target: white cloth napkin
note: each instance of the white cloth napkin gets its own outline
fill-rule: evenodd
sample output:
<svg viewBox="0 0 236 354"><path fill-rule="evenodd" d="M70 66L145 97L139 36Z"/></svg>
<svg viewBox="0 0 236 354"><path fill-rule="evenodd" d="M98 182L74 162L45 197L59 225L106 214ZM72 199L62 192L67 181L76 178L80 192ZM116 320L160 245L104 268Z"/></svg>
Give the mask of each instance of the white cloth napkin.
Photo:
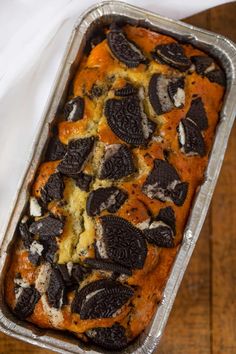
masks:
<svg viewBox="0 0 236 354"><path fill-rule="evenodd" d="M23 176L25 172L37 130L61 60L70 33L76 20L83 11L97 1L89 0L0 0L0 21L1 25L0 34L0 239L5 229ZM142 1L129 0L128 3L145 8L176 19L185 17L225 2L224 0L200 0L196 1L182 0L170 0L160 1L154 0Z"/></svg>

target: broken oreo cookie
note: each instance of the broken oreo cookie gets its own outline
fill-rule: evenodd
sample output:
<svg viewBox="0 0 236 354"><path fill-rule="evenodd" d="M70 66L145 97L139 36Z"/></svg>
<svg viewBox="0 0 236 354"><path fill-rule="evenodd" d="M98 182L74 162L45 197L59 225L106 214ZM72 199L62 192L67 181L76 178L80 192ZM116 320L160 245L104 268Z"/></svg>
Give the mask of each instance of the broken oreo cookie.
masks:
<svg viewBox="0 0 236 354"><path fill-rule="evenodd" d="M99 188L95 190L92 191L89 195L87 199L86 208L87 214L90 216L94 216L98 215L104 210L106 210L111 213L115 213L121 206L125 201L127 198L127 194L120 189L116 187L107 187L105 188Z"/></svg>
<svg viewBox="0 0 236 354"><path fill-rule="evenodd" d="M175 106L180 108L184 102L185 95L183 90L181 86L178 93L178 81L175 79L171 79L165 75L159 74L153 74L149 83L148 94L151 105L156 113L159 115L166 113L172 110ZM182 81L179 81L179 85L182 85ZM176 87L172 86L176 84ZM175 92L176 89L176 94Z"/></svg>
<svg viewBox="0 0 236 354"><path fill-rule="evenodd" d="M108 271L117 273L118 274L124 274L130 276L132 275L132 270L119 264L112 262L106 259L102 259L86 258L84 261L84 263L92 268L100 270Z"/></svg>
<svg viewBox="0 0 236 354"><path fill-rule="evenodd" d="M61 143L59 139L55 137L52 137L50 141L48 147L45 157L46 161L52 161L61 160L65 155L67 151L67 146L62 143Z"/></svg>
<svg viewBox="0 0 236 354"><path fill-rule="evenodd" d="M79 313L82 320L90 319L109 318L115 316L117 311L130 300L134 293L133 289L116 281L108 280L103 280L94 281L85 286L76 293L71 308L72 312Z"/></svg>
<svg viewBox="0 0 236 354"><path fill-rule="evenodd" d="M54 267L51 272L48 287L46 292L49 305L53 307L58 309L62 307L62 306L65 302L65 285L61 273L58 269Z"/></svg>
<svg viewBox="0 0 236 354"><path fill-rule="evenodd" d="M151 199L155 198L160 200L164 202L167 201L172 201L179 206L183 204L185 200L187 194L188 184L185 182L181 182L180 178L175 168L171 164L164 160L156 159L154 162L154 166L146 179L142 189L144 193ZM182 198L177 199L176 190L179 192L183 189L185 193L179 193L178 196Z"/></svg>
<svg viewBox="0 0 236 354"><path fill-rule="evenodd" d="M154 221L150 226L148 229L143 230L144 235L148 242L154 244L159 247L171 248L174 247L174 236L173 231L171 227L160 221Z"/></svg>
<svg viewBox="0 0 236 354"><path fill-rule="evenodd" d="M102 164L99 176L100 179L104 179L117 180L127 176L135 172L135 168L133 160L133 157L131 152L127 146L123 144L112 144L107 147Z"/></svg>
<svg viewBox="0 0 236 354"><path fill-rule="evenodd" d="M164 222L167 225L171 227L175 235L176 231L176 227L175 226L176 222L175 213L172 207L171 206L167 206L169 207L161 208L156 218L155 217L155 221L160 221Z"/></svg>
<svg viewBox="0 0 236 354"><path fill-rule="evenodd" d="M64 110L64 113L65 117L68 121L72 121L75 122L83 118L84 112L84 106L85 106L83 97L77 96L66 103Z"/></svg>
<svg viewBox="0 0 236 354"><path fill-rule="evenodd" d="M204 140L200 130L198 126L191 120L187 118L181 120L177 129L179 137L179 141L181 149L185 154L190 156L195 155L200 155L202 158L206 153L206 148Z"/></svg>
<svg viewBox="0 0 236 354"><path fill-rule="evenodd" d="M111 327L101 327L93 328L89 330L86 331L86 335L91 339L91 341L100 346L104 348L112 351L116 351L121 350L127 346L128 342L125 332L125 328L118 323L114 323Z"/></svg>
<svg viewBox="0 0 236 354"><path fill-rule="evenodd" d="M134 95L138 94L138 89L131 84L129 83L127 83L124 87L115 90L115 95L118 96L123 97L127 96Z"/></svg>
<svg viewBox="0 0 236 354"><path fill-rule="evenodd" d="M108 124L112 131L122 140L129 144L132 144L137 146L142 145L146 145L148 140L151 136L155 130L156 124L152 121L148 119L141 106L141 101L138 95L132 95L125 97L120 98L122 99L116 99L114 98L106 100L104 112L107 119Z"/></svg>
<svg viewBox="0 0 236 354"><path fill-rule="evenodd" d="M93 176L82 172L80 172L76 177L75 179L76 185L77 186L83 191L89 192L89 187L93 179Z"/></svg>
<svg viewBox="0 0 236 354"><path fill-rule="evenodd" d="M208 121L206 113L203 102L200 96L197 98L196 98L191 101L191 105L189 110L186 115L186 118L188 118L192 121L198 126L200 130L204 130L208 128Z"/></svg>
<svg viewBox="0 0 236 354"><path fill-rule="evenodd" d="M155 49L153 53L153 58L161 63L167 64L181 71L186 71L190 68L191 64L191 63L190 59L185 56L183 47L180 44L176 43L171 43L167 44L164 44L158 45Z"/></svg>
<svg viewBox="0 0 236 354"><path fill-rule="evenodd" d="M64 221L61 220L52 216L48 216L40 219L34 222L30 225L29 230L32 234L47 237L58 236L62 234L63 233Z"/></svg>
<svg viewBox="0 0 236 354"><path fill-rule="evenodd" d="M184 88L185 84L184 77L179 77L181 78L172 78L169 83L168 86L168 93L171 100L176 108L181 108L184 106L185 102L185 93Z"/></svg>
<svg viewBox="0 0 236 354"><path fill-rule="evenodd" d="M146 59L142 52L136 45L129 41L128 40L122 31L118 29L112 29L112 30L108 32L107 37L108 45L112 53L115 57L116 58L127 66L127 67L132 68L136 67L141 63L145 63Z"/></svg>
<svg viewBox="0 0 236 354"><path fill-rule="evenodd" d="M205 74L205 75L211 82L216 83L224 87L226 86L226 77L224 71L220 69L216 69L211 71L210 71Z"/></svg>
<svg viewBox="0 0 236 354"><path fill-rule="evenodd" d="M86 137L88 138L83 138L69 141L68 150L62 161L60 163L57 168L62 174L70 176L76 175L80 173L92 150L94 145L94 137Z"/></svg>
<svg viewBox="0 0 236 354"><path fill-rule="evenodd" d="M63 198L64 184L62 175L58 172L51 175L50 176L47 182L41 190L40 192L42 201L46 204L47 204L53 200L59 200Z"/></svg>
<svg viewBox="0 0 236 354"><path fill-rule="evenodd" d="M195 67L196 71L199 75L203 75L207 73L207 72L212 66L214 70L214 63L213 59L207 56L200 55L198 56L193 56L191 57L191 61L192 61Z"/></svg>
<svg viewBox="0 0 236 354"><path fill-rule="evenodd" d="M142 269L147 255L147 246L141 231L123 218L117 216L108 215L100 217L100 221L102 226L102 239L105 245L107 256L114 262L123 265L132 269Z"/></svg>
<svg viewBox="0 0 236 354"><path fill-rule="evenodd" d="M27 216L24 216L21 221L19 225L19 230L23 243L24 247L27 249L29 249L31 244L32 243L34 239L34 235L29 231L29 220Z"/></svg>
<svg viewBox="0 0 236 354"><path fill-rule="evenodd" d="M32 314L36 305L40 298L40 294L32 284L31 286L22 288L22 290L18 299L16 305L14 309L14 314L15 312L16 316L23 320Z"/></svg>

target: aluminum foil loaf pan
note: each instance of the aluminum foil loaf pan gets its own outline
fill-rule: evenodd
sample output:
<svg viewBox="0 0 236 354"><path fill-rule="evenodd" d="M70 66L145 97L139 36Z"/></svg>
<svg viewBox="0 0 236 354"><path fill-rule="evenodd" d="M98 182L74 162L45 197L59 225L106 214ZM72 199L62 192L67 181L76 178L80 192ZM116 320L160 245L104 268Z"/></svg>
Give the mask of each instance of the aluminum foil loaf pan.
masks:
<svg viewBox="0 0 236 354"><path fill-rule="evenodd" d="M227 87L224 102L216 132L215 139L205 176L204 182L197 192L187 224L185 228L183 240L173 266L163 293L163 299L159 305L151 323L142 334L121 353L153 353L157 348L173 304L176 294L197 240L206 215L223 160L230 132L233 124L236 111L235 97L236 93L236 47L231 41L224 37L192 26L181 22L172 20L133 6L117 1L107 1L98 4L90 9L79 18L68 41L68 47L61 64L55 86L52 91L48 106L42 119L42 123L37 136L33 153L29 152L31 159L20 188L13 211L9 211L9 222L4 235L1 239L0 264L0 282L1 286L0 299L0 330L6 334L33 344L62 353L98 353L102 351L95 347L88 346L71 335L64 332L40 329L30 323L22 322L15 318L6 305L4 299L4 280L9 262L11 246L14 240L17 226L26 206L30 188L34 175L46 148L49 135L49 130L57 113L64 105L70 81L77 67L89 41L99 28L110 24L115 21L120 21L141 26L170 35L185 42L190 43L215 57L221 64L226 73L227 79Z"/></svg>

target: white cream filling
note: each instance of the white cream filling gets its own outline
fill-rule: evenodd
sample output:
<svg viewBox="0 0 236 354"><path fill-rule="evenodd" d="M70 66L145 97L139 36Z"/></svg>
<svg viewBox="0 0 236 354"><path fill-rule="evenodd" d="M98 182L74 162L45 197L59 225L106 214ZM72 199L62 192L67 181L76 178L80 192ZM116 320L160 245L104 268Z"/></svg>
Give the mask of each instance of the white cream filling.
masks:
<svg viewBox="0 0 236 354"><path fill-rule="evenodd" d="M77 104L76 103L72 103L73 107L70 113L69 114L68 118L67 119L68 121L72 121L73 119L73 117L75 113L77 108Z"/></svg>
<svg viewBox="0 0 236 354"><path fill-rule="evenodd" d="M184 128L182 122L180 122L178 128L179 136L179 140L181 145L184 146L186 141Z"/></svg>
<svg viewBox="0 0 236 354"><path fill-rule="evenodd" d="M205 74L214 70L215 70L216 67L214 62L207 68L206 69L204 72Z"/></svg>
<svg viewBox="0 0 236 354"><path fill-rule="evenodd" d="M42 215L42 209L37 200L35 197L30 197L30 215L33 216L38 217Z"/></svg>
<svg viewBox="0 0 236 354"><path fill-rule="evenodd" d="M178 88L176 93L173 97L175 107L178 107L176 108L183 106L185 103L185 93L184 89L180 88Z"/></svg>
<svg viewBox="0 0 236 354"><path fill-rule="evenodd" d="M31 245L30 246L30 253L34 255L37 254L40 256L41 256L44 248L43 245L42 245L36 241L33 241Z"/></svg>
<svg viewBox="0 0 236 354"><path fill-rule="evenodd" d="M72 272L73 264L73 262L69 262L66 264L69 276L71 276Z"/></svg>
<svg viewBox="0 0 236 354"><path fill-rule="evenodd" d="M150 222L150 218L147 219L142 222L137 224L136 227L140 229L141 230L147 229L149 226Z"/></svg>

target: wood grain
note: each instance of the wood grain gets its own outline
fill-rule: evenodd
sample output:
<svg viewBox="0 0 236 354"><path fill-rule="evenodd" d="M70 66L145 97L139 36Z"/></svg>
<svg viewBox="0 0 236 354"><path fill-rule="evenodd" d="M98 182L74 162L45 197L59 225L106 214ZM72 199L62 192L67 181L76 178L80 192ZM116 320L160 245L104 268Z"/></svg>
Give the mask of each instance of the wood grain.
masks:
<svg viewBox="0 0 236 354"><path fill-rule="evenodd" d="M199 241L196 247L175 302L166 330L157 353L162 354L236 354L236 348L236 234L236 177L236 161L235 157L236 147L236 126L234 126L229 143L220 177L214 195ZM236 2L221 6L194 16L184 21L225 35L236 42ZM22 354L48 354L53 352L32 346L0 333L0 354Z"/></svg>

